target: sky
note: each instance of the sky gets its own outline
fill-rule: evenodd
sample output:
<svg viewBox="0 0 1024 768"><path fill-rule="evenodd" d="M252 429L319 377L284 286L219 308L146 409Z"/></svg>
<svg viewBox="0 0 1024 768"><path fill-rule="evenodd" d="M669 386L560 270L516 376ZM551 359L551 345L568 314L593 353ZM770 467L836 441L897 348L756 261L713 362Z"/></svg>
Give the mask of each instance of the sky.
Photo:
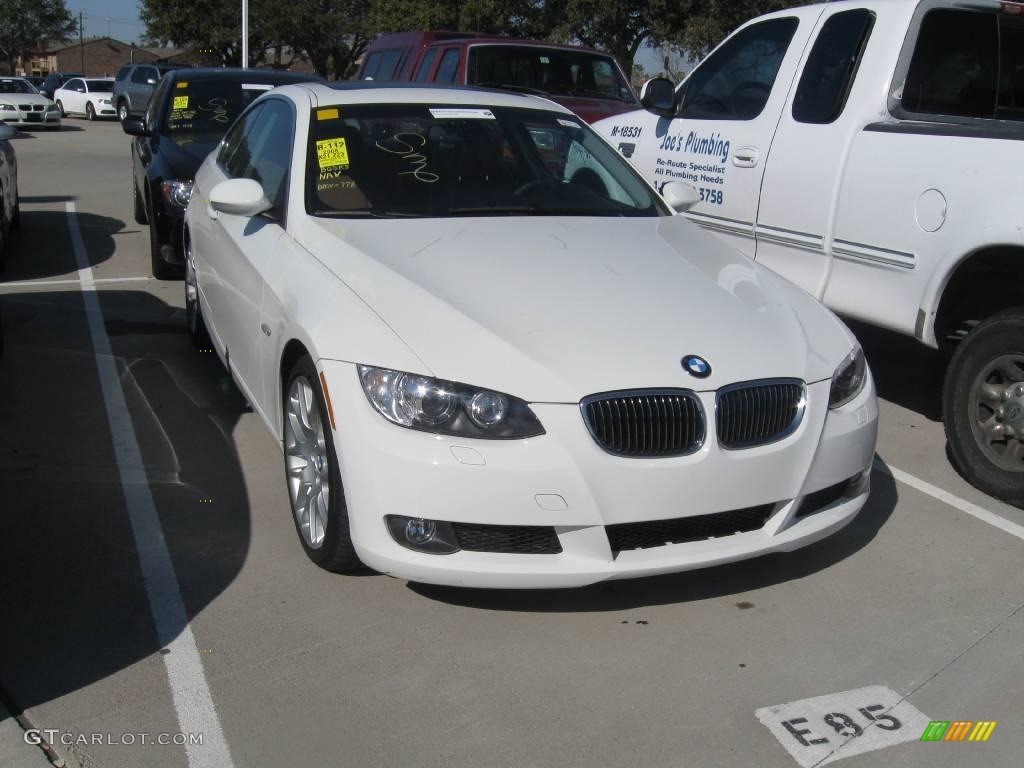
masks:
<svg viewBox="0 0 1024 768"><path fill-rule="evenodd" d="M138 0L67 0L66 4L69 10L77 18L80 11L84 13L84 32L87 37L107 35L109 30L109 35L125 42L139 42L144 32L144 26L138 19Z"/></svg>

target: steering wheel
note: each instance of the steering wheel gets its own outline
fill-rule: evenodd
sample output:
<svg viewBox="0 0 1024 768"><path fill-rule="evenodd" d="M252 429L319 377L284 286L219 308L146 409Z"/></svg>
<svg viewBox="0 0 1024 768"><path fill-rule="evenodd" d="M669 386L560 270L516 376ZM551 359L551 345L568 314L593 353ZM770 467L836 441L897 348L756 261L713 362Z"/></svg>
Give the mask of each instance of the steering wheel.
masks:
<svg viewBox="0 0 1024 768"><path fill-rule="evenodd" d="M745 109L753 100L757 99L759 110L764 105L771 93L771 87L764 83L756 81L745 81L738 84L733 90L729 97L732 114L741 118L749 116L751 110Z"/></svg>
<svg viewBox="0 0 1024 768"><path fill-rule="evenodd" d="M542 188L547 186L546 182L538 180L534 180L525 183L515 189L513 194L517 196L522 196L536 189Z"/></svg>

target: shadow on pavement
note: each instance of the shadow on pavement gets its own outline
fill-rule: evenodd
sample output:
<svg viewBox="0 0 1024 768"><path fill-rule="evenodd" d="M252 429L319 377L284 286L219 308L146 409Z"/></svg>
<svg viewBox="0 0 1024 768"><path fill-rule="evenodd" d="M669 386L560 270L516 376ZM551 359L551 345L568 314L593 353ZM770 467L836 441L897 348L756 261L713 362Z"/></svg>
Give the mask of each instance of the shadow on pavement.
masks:
<svg viewBox="0 0 1024 768"><path fill-rule="evenodd" d="M0 585L4 627L0 635L0 684L20 709L36 706L103 679L160 652L123 494L81 293L32 291L0 295L7 339L6 355L0 361ZM185 332L183 312L146 293L124 290L99 293L123 389L189 619L197 615L235 580L248 552L250 539L249 501L231 434L242 411L242 397L231 385L216 356L193 350Z"/></svg>
<svg viewBox="0 0 1024 768"><path fill-rule="evenodd" d="M75 276L78 267L73 250L65 237L55 241L54 233L65 233L67 228L67 213L63 210L26 210L22 208L20 228L14 234L8 255L6 272L0 273L0 287L5 282L32 280L58 276ZM78 212L77 217L83 240L89 244L86 250L89 266L96 266L110 259L115 249L114 236L125 230L125 223L118 219L85 212ZM26 197L21 199L22 204L70 202L75 198L58 197Z"/></svg>
<svg viewBox="0 0 1024 768"><path fill-rule="evenodd" d="M932 421L942 422L942 389L948 358L947 353L927 347L915 339L890 331L848 319L844 320L861 343L875 379L879 397L913 411Z"/></svg>
<svg viewBox="0 0 1024 768"><path fill-rule="evenodd" d="M888 473L876 471L872 475L872 490L864 509L849 525L826 539L794 552L773 554L754 559L711 568L647 578L605 582L577 589L546 590L492 590L449 588L409 582L408 588L424 597L453 605L489 610L562 613L616 611L656 605L682 603L739 594L809 576L851 556L869 543L885 524L895 508L898 496L894 480Z"/></svg>

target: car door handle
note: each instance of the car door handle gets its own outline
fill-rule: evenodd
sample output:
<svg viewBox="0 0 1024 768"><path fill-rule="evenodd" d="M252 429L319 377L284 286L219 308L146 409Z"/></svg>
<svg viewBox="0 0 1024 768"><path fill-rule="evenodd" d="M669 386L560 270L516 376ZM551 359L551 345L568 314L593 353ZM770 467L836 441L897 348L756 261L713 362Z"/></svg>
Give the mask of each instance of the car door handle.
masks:
<svg viewBox="0 0 1024 768"><path fill-rule="evenodd" d="M738 167L755 167L759 159L759 152L757 148L751 147L739 147L734 153L732 159L733 164Z"/></svg>
<svg viewBox="0 0 1024 768"><path fill-rule="evenodd" d="M270 337L272 332L270 326L265 322L260 325L261 330L265 336Z"/></svg>

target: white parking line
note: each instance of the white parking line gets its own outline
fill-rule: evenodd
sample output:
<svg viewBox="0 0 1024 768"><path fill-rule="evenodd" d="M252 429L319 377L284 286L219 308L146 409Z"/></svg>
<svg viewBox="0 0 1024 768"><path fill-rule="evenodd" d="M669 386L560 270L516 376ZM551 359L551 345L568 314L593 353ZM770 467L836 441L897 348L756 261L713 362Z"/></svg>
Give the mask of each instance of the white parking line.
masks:
<svg viewBox="0 0 1024 768"><path fill-rule="evenodd" d="M70 279L48 280L44 279L40 280L16 281L4 283L0 282L0 289L9 288L33 287L63 285L79 285L81 281L81 277L74 279ZM150 276L141 276L137 277L97 278L92 280L92 284L97 284L152 281L154 278Z"/></svg>
<svg viewBox="0 0 1024 768"><path fill-rule="evenodd" d="M200 656L190 626L176 575L166 544L151 491L147 482L144 465L105 327L77 218L74 203L67 202L66 209L91 338L125 500L151 611L160 645L170 652L163 655L180 731L187 734L202 734L202 745L185 744L188 761L191 768L231 768L233 763L206 680Z"/></svg>
<svg viewBox="0 0 1024 768"><path fill-rule="evenodd" d="M995 527L1024 541L1024 526L1018 524L916 477L897 468L886 465L876 459L874 467L881 472L890 474L894 479Z"/></svg>

